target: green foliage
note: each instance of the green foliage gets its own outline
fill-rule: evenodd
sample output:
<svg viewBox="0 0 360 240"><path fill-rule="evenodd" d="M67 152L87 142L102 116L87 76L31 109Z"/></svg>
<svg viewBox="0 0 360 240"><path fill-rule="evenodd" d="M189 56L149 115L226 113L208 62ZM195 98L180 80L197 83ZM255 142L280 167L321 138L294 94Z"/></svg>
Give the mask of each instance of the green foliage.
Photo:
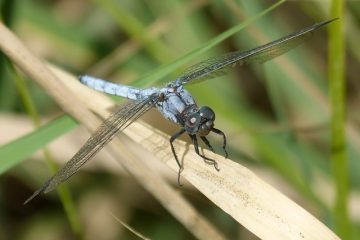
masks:
<svg viewBox="0 0 360 240"><path fill-rule="evenodd" d="M52 141L62 135L77 125L70 117L64 116L63 117L56 119L51 122L32 132L7 144L0 147L0 172L3 173L16 165L28 157L32 155L39 149L42 147L44 147ZM21 151L18 150L21 149Z"/></svg>
<svg viewBox="0 0 360 240"><path fill-rule="evenodd" d="M2 5L2 12L11 11L10 17L13 29L28 45L37 54L77 75L90 72L97 73L102 78L140 86L160 85L174 78L187 66L209 57L240 49L246 50L268 42L312 24L337 16L341 18L330 32L330 60L326 55L328 37L326 27L318 30L310 41L289 53L261 66L251 66L235 71L227 76L187 87L201 105L208 105L215 109L217 116L216 126L227 133L231 158L247 165L255 171L260 168L278 177L298 194L301 206L310 204L314 214L346 239L359 237L354 229L357 223L346 214L352 206L346 204L350 193L360 189L359 136L357 129L360 120L357 109L358 93L356 80L359 61L359 27L355 22L347 22L333 9L331 15L327 14L330 9L319 1L289 1L270 11L262 12L270 6L266 1L186 1L172 0L160 5L155 1L138 0L116 1L53 1L18 1L15 6ZM166 213L155 206L144 206L147 201L154 202L149 196L144 196L145 202L131 195L140 192L135 185L129 195L122 183L128 181L123 176L119 188L119 178L99 171L90 177L80 176L84 183L72 182L75 189L84 194L76 204L79 209L85 198L102 189L100 199L116 199L127 198L135 202L127 211L131 212L127 222L146 236L167 239L170 233L164 230L164 225L181 240L192 237ZM21 162L31 157L35 151L68 132L76 125L70 117L64 116L52 121L34 131L0 147L0 171L4 176L13 175L26 182L31 174L36 174L32 168ZM25 115L22 109L26 109L18 98L15 81L5 64L0 64L0 102L1 114L14 113ZM190 199L211 218L230 236L236 234L239 226L226 216L217 219L217 210L195 197ZM29 91L42 115L47 116L56 113L58 109L48 104L51 100L36 87L29 87ZM349 68L344 69L345 46L337 40L347 23L347 37L350 59ZM336 187L336 207L332 206L326 196L325 185L334 183ZM19 224L15 226L20 233L0 232L0 238L4 235L10 238L30 230ZM157 114L152 122L164 131L172 131L164 127ZM347 85L353 86L347 97L348 107L344 97L345 76ZM332 147L339 145L347 150L336 157ZM38 216L47 216L55 213L39 208ZM23 220L29 225L36 224L35 217ZM359 11L351 11L352 19L358 18ZM61 223L59 228L66 232L67 227ZM0 222L6 224L5 218L0 215ZM337 113L331 114L331 109L340 109ZM343 232L353 232L352 237ZM345 124L345 108L348 113ZM18 174L25 171L27 177ZM113 234L121 236L117 229ZM5 62L3 55L0 63Z"/></svg>

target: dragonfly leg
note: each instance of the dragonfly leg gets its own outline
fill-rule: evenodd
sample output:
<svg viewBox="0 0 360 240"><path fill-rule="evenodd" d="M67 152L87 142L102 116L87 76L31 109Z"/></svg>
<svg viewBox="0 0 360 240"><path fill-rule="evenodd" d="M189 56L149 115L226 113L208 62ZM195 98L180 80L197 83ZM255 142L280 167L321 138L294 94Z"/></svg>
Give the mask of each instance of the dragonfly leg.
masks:
<svg viewBox="0 0 360 240"><path fill-rule="evenodd" d="M190 135L189 133L189 135L193 142L196 154L200 156L204 159L205 163L213 165L216 170L219 171L220 169L219 170L217 162L213 159L209 158L204 155L200 153L196 135Z"/></svg>
<svg viewBox="0 0 360 240"><path fill-rule="evenodd" d="M215 153L214 149L213 148L207 138L203 136L200 136L201 140L207 145L205 146L209 146L208 147L211 151Z"/></svg>
<svg viewBox="0 0 360 240"><path fill-rule="evenodd" d="M184 127L183 129L182 129L174 134L175 135L172 135L170 139L170 143L171 149L177 164L178 164L179 168L178 175L178 185L182 186L181 185L180 180L180 175L183 169L183 166L179 160L176 153L175 149L173 145L173 141L182 135L185 131Z"/></svg>
<svg viewBox="0 0 360 240"><path fill-rule="evenodd" d="M214 128L210 131L212 131L217 134L222 136L223 138L223 147L222 145L225 154L225 158L229 157L228 156L228 154L226 150L226 137L225 133L218 129Z"/></svg>

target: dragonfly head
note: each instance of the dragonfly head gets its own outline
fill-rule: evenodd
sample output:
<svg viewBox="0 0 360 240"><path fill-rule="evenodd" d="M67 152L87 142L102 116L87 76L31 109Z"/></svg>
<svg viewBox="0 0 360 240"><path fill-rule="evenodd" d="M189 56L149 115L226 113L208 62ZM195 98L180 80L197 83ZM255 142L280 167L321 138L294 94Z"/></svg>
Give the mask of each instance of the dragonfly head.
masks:
<svg viewBox="0 0 360 240"><path fill-rule="evenodd" d="M185 125L185 129L188 133L193 134L198 134L201 136L207 136L214 126L215 114L213 110L209 107L205 106L203 106L196 112L191 114L186 120Z"/></svg>

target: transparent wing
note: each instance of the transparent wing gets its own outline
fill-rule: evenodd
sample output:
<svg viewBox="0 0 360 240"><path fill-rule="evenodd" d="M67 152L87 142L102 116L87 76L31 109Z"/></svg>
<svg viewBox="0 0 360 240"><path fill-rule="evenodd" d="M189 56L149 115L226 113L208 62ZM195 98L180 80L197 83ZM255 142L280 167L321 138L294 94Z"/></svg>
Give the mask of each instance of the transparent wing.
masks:
<svg viewBox="0 0 360 240"><path fill-rule="evenodd" d="M47 181L45 182L43 186L33 193L34 194L23 203L25 204L42 192L46 193L53 190L61 183L65 181L79 170L82 165L84 164L105 146L119 131L124 129L141 116L157 103L158 99L158 95L153 95L143 100L137 101L131 100L122 105L103 122L100 126L75 155L52 177Z"/></svg>
<svg viewBox="0 0 360 240"><path fill-rule="evenodd" d="M252 63L262 63L281 55L294 48L312 36L314 31L320 27L325 25L337 19L330 20L318 23L294 33L269 43L247 51L241 51L233 52L217 58L206 60L195 65L186 70L183 74L178 77L175 81L176 82L184 84L189 83L195 83L213 78L226 74L228 70L234 67Z"/></svg>

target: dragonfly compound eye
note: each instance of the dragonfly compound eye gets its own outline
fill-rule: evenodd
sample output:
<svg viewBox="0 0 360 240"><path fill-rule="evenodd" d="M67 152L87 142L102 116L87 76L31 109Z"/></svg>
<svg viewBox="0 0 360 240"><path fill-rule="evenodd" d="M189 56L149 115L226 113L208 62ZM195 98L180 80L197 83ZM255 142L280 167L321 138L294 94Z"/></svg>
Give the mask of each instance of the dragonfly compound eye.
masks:
<svg viewBox="0 0 360 240"><path fill-rule="evenodd" d="M210 120L214 121L215 119L215 114L213 110L210 107L204 106L200 108L199 112L202 119L206 120Z"/></svg>

